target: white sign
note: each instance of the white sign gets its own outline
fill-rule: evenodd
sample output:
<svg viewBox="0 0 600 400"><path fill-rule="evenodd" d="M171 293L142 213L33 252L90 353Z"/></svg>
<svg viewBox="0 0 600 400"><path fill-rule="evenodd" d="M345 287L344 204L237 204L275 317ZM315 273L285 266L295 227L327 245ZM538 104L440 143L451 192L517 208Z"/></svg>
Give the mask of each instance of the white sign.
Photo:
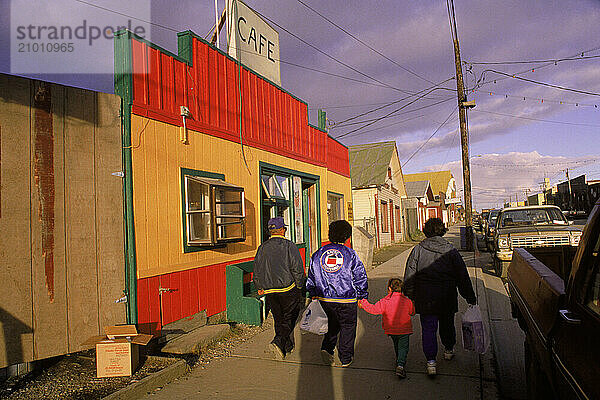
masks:
<svg viewBox="0 0 600 400"><path fill-rule="evenodd" d="M280 65L279 34L255 12L240 0L228 0L228 52L230 56L235 58L243 64L281 87Z"/></svg>
<svg viewBox="0 0 600 400"><path fill-rule="evenodd" d="M293 183L293 193L294 219L294 223L296 239L296 243L304 243L303 232L303 227L302 220L303 216L302 197L302 185L301 178L297 176L292 177Z"/></svg>

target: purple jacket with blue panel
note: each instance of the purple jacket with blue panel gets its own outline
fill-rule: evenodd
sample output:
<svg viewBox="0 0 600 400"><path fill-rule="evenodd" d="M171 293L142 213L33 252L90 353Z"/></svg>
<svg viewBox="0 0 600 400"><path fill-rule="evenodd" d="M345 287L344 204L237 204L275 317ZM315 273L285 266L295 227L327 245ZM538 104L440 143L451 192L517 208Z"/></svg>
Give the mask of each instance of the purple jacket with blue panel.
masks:
<svg viewBox="0 0 600 400"><path fill-rule="evenodd" d="M368 297L368 288L367 277L364 265L354 250L343 245L332 243L322 247L313 254L311 258L311 264L308 274L306 288L311 297L316 297L320 300L328 302L349 303Z"/></svg>

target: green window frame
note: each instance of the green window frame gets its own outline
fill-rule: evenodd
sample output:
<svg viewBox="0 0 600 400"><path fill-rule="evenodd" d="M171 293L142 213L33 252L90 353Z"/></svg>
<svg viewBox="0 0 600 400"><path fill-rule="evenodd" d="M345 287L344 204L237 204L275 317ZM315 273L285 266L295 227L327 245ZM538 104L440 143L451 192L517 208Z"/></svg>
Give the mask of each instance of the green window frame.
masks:
<svg viewBox="0 0 600 400"><path fill-rule="evenodd" d="M227 182L224 175L210 172L181 168L182 215L184 252L193 252L215 247L222 247L228 243L246 241L245 194L244 188Z"/></svg>

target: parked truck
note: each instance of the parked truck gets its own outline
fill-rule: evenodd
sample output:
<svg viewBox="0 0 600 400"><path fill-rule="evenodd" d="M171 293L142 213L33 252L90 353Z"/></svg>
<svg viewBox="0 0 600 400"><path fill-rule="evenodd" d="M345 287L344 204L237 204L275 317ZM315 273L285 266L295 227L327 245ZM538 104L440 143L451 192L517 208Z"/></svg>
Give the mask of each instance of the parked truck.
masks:
<svg viewBox="0 0 600 400"><path fill-rule="evenodd" d="M515 249L508 271L508 285L513 315L525 333L525 364L529 399L600 399L600 199L590 215L575 253L571 252L565 247Z"/></svg>

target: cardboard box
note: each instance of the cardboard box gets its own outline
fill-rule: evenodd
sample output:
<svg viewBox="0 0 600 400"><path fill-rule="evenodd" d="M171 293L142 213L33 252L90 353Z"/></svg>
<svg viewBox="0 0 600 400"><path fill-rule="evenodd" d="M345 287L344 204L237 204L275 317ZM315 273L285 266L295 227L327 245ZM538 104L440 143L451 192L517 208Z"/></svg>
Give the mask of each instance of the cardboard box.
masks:
<svg viewBox="0 0 600 400"><path fill-rule="evenodd" d="M135 325L122 325L118 326L108 326L104 328L105 335L91 337L83 343L84 347L96 347L96 365L98 378L104 377L131 376L135 371L139 362L139 346L146 346L152 338L152 335L138 334Z"/></svg>

